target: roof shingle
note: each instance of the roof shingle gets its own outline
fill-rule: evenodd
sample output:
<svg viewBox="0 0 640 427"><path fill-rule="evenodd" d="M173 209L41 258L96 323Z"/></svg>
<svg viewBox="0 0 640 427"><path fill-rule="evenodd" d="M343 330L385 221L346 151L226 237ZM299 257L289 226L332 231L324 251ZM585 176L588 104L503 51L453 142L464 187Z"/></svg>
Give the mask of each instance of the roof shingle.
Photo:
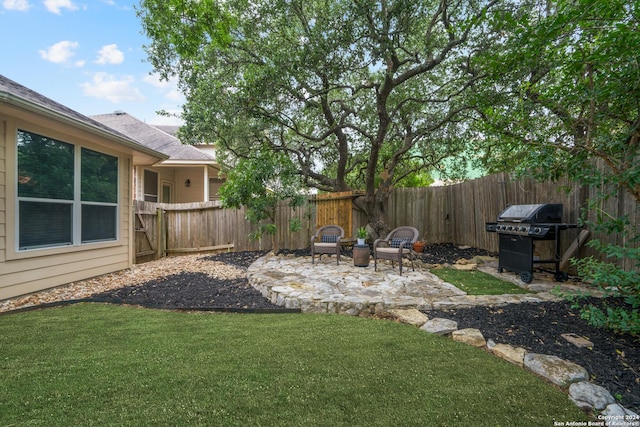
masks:
<svg viewBox="0 0 640 427"><path fill-rule="evenodd" d="M215 158L189 145L182 144L177 138L157 127L147 124L124 112L114 112L114 113L91 116L94 119L111 128L115 129L141 144L170 156L169 160L202 161L214 163Z"/></svg>

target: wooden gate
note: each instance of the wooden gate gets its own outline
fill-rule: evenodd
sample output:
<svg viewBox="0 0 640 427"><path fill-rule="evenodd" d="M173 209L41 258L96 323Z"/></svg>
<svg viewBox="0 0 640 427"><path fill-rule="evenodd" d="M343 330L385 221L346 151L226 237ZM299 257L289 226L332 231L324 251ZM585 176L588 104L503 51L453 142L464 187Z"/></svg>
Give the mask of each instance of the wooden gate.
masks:
<svg viewBox="0 0 640 427"><path fill-rule="evenodd" d="M344 229L346 238L353 238L353 199L357 194L349 190L348 192L341 192L324 194L320 194L315 197L316 207L316 227L320 227L326 225L339 225Z"/></svg>
<svg viewBox="0 0 640 427"><path fill-rule="evenodd" d="M165 218L162 209L156 208L152 208L153 204L148 204L144 202L137 201L134 207L135 237L135 263L140 263L161 258L165 256L166 240L164 229Z"/></svg>

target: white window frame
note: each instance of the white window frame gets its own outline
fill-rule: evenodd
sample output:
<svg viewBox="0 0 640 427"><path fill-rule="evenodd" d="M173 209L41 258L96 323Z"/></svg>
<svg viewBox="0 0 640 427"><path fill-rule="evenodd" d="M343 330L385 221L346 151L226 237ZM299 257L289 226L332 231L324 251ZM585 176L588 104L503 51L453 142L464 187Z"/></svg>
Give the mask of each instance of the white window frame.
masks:
<svg viewBox="0 0 640 427"><path fill-rule="evenodd" d="M122 160L119 156L77 143L69 142L58 137L48 136L46 132L36 131L21 127L15 127L15 139L17 143L19 131L38 135L74 146L74 189L73 200L49 199L44 198L20 197L18 190L18 175L19 171L18 158L19 148L15 145L15 201L15 235L14 249L16 254L21 254L59 248L82 247L99 244L109 243L113 244L120 241L121 205L120 191L121 187L120 176L121 176ZM24 248L20 247L20 201L48 203L72 204L72 214L71 244L49 244ZM112 157L117 158L117 180L116 203L104 202L81 201L81 178L82 148ZM96 205L116 207L115 216L115 234L114 238L87 241L82 242L82 205Z"/></svg>
<svg viewBox="0 0 640 427"><path fill-rule="evenodd" d="M143 200L156 203L159 203L161 195L160 193L159 184L160 174L156 171L149 169L143 169L142 178L142 184ZM154 194L150 193L146 193L147 185L147 172L155 174L155 185L154 183L156 193ZM147 200L150 199L155 198L155 200Z"/></svg>

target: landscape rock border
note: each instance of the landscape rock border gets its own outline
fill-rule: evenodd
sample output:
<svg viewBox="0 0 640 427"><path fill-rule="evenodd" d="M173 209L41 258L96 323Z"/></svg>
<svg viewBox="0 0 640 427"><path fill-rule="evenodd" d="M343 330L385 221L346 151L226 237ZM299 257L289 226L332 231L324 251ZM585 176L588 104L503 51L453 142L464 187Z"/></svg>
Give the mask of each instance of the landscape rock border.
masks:
<svg viewBox="0 0 640 427"><path fill-rule="evenodd" d="M426 332L450 337L455 340L479 348L483 348L506 361L526 369L533 373L558 386L568 394L569 399L581 409L594 414L598 420L596 424L589 425L601 425L609 427L618 426L640 426L640 415L617 404L615 399L608 390L589 381L589 373L581 366L556 356L532 353L528 353L524 348L516 347L503 343L496 344L491 340L486 341L480 330L474 328L458 329L455 321L443 318L436 318L430 319L423 313L416 309L404 309L385 312L384 317L415 326ZM421 325L418 320L428 318Z"/></svg>

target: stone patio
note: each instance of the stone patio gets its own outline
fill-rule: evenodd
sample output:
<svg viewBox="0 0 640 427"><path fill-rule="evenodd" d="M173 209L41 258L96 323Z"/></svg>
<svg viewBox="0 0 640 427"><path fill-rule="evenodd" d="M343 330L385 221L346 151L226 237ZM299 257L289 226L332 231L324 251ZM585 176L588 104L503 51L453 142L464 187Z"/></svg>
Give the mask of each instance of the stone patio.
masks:
<svg viewBox="0 0 640 427"><path fill-rule="evenodd" d="M354 315L365 314L381 314L392 309L414 308L420 310L455 308L483 305L500 305L524 302L556 301L560 299L549 291L559 285L542 275L526 285L518 280L516 274L506 272L499 275L491 259L485 259L479 269L537 292L529 294L471 296L432 274L425 266L420 264L412 272L410 264L405 264L403 275L399 275L397 265L393 269L389 261L378 262L378 271L374 271L373 261L368 267L356 267L350 258L342 256L340 264L336 265L335 258L326 256L312 265L310 257L280 256L270 254L259 259L249 267L247 276L251 285L258 290L273 303L286 308L299 309L304 312L325 313L337 313ZM563 287L575 290L576 286L566 283Z"/></svg>

